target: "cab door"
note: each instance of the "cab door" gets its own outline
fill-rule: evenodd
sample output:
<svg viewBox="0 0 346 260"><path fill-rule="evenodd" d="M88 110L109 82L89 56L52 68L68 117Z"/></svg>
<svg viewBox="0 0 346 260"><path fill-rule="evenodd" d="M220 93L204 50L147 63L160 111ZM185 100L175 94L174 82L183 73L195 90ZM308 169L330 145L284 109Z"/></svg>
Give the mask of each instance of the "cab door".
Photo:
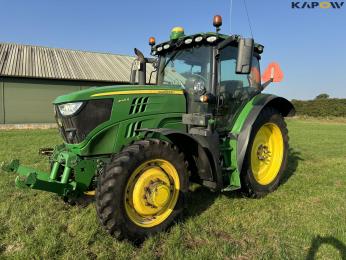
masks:
<svg viewBox="0 0 346 260"><path fill-rule="evenodd" d="M259 92L260 84L260 76L259 57L253 56L252 61L252 65L250 74L236 74L237 48L232 46L228 46L220 51L218 69L218 82L217 93L219 101L216 117L216 126L219 131L227 131L232 124L233 120L249 100Z"/></svg>

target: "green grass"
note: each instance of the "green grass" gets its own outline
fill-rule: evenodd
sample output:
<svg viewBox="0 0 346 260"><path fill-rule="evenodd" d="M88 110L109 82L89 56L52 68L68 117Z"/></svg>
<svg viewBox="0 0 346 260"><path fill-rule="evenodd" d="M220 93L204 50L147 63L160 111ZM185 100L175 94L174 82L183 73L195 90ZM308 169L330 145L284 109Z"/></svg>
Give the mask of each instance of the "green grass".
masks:
<svg viewBox="0 0 346 260"><path fill-rule="evenodd" d="M188 259L193 258L212 259L219 258L226 259L279 258L302 259L306 258L333 259L346 259L346 124L339 122L292 119L288 121L290 135L290 144L289 165L284 183L273 193L262 199L253 199L243 198L238 192L217 194L198 186L193 186L186 219L182 222L174 225L170 231L159 234L146 240L141 246L137 247L126 241L118 241L112 238L99 226L93 204L83 207L78 206L74 207L64 204L56 195L32 190L20 190L14 187L14 175L0 173L0 258L9 258L24 259L35 258L50 259L54 258L85 259L146 258ZM38 155L38 148L52 146L60 141L57 130L0 131L0 161L18 157L26 165L47 170L46 160Z"/></svg>

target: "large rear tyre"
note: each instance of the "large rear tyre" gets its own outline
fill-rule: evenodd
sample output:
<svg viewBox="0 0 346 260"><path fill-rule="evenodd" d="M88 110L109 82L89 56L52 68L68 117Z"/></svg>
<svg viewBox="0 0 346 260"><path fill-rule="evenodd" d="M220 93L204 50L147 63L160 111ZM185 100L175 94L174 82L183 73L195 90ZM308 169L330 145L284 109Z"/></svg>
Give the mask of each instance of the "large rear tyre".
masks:
<svg viewBox="0 0 346 260"><path fill-rule="evenodd" d="M242 189L245 194L251 197L262 197L276 189L280 183L287 165L288 147L288 132L286 124L281 114L275 109L271 107L264 108L256 120L253 126L244 162L241 178Z"/></svg>
<svg viewBox="0 0 346 260"><path fill-rule="evenodd" d="M112 158L111 162L105 166L105 171L100 177L96 192L96 207L99 219L106 230L112 235L138 242L142 241L145 237L164 230L168 228L182 213L184 208L185 198L188 191L188 175L187 164L184 160L184 155L178 151L176 147L166 142L158 140L142 140L134 143Z"/></svg>

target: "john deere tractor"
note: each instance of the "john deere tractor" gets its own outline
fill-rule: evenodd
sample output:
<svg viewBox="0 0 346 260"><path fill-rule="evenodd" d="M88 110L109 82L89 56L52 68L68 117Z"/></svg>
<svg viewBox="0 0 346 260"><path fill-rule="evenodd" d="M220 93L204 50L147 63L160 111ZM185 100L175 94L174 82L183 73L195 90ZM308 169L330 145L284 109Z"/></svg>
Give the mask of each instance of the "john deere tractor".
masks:
<svg viewBox="0 0 346 260"><path fill-rule="evenodd" d="M134 240L142 240L149 235L165 230L183 213L190 182L198 183L214 191L226 191L239 190L251 197L261 197L277 188L286 168L288 152L288 132L283 118L294 114L294 106L284 98L260 93L271 82L279 81L282 76L279 67L272 65L264 74L265 82L261 83L260 62L263 47L252 39L234 35L228 36L219 32L222 21L220 16L215 16L213 22L217 32L200 33L186 36L182 27L173 28L169 41L157 44L152 36L149 41L153 58L146 58L139 50L135 49L137 57L131 74L132 84L118 86L96 87L64 95L55 99L54 104L56 121L64 143L51 150L40 150L49 155L50 169L48 173L20 165L18 159L1 166L3 170L19 174L15 182L17 187L26 187L55 193L66 199L76 198L95 192L96 210L100 222L110 234ZM150 76L146 77L146 67L154 68Z"/></svg>

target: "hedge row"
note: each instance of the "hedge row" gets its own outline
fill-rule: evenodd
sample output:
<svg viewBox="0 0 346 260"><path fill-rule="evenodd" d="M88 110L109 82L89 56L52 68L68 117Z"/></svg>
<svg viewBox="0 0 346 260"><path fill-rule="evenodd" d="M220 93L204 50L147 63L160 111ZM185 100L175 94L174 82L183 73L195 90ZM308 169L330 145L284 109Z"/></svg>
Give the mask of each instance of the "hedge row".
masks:
<svg viewBox="0 0 346 260"><path fill-rule="evenodd" d="M327 99L318 99L305 101L299 100L292 100L292 102L295 107L297 112L296 114L298 115L302 115L316 117L346 117L346 99L341 99L329 98Z"/></svg>

